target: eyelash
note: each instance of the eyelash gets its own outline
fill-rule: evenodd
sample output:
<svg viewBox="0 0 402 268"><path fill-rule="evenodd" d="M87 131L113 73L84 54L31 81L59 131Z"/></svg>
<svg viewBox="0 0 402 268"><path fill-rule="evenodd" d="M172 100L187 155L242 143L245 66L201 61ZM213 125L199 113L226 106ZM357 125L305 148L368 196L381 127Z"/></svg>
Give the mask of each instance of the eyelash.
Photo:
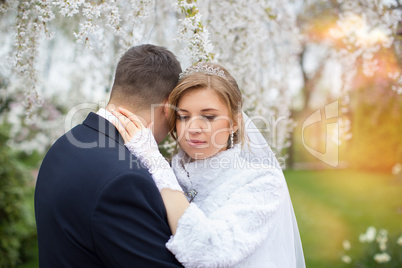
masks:
<svg viewBox="0 0 402 268"><path fill-rule="evenodd" d="M180 121L188 120L189 118L189 116L185 116L177 115L177 119ZM213 121L216 117L217 116L202 116L209 121Z"/></svg>
<svg viewBox="0 0 402 268"><path fill-rule="evenodd" d="M215 118L215 116L202 116L205 118L210 121L213 121Z"/></svg>
<svg viewBox="0 0 402 268"><path fill-rule="evenodd" d="M183 121L188 119L188 116L183 116L177 115L177 119L180 121Z"/></svg>

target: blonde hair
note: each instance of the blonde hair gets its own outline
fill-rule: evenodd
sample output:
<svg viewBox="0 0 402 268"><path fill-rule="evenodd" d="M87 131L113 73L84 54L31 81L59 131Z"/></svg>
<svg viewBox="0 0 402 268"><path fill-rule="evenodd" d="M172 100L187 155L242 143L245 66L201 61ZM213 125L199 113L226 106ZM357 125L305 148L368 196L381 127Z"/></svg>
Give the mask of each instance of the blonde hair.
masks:
<svg viewBox="0 0 402 268"><path fill-rule="evenodd" d="M222 102L225 103L229 111L229 116L232 121L237 124L238 128L233 137L233 143L243 143L244 139L244 122L242 117L238 118L238 114L242 112L242 95L237 83L227 70L218 64L208 63L204 63L209 67L218 68L224 72L225 78L217 75L213 75L200 72L193 72L185 75L178 83L169 96L168 102L169 106L169 112L168 121L170 133L173 138L177 140L176 122L177 120L177 106L182 96L189 91L200 89L205 89L212 90L217 93ZM228 140L228 147L230 143Z"/></svg>

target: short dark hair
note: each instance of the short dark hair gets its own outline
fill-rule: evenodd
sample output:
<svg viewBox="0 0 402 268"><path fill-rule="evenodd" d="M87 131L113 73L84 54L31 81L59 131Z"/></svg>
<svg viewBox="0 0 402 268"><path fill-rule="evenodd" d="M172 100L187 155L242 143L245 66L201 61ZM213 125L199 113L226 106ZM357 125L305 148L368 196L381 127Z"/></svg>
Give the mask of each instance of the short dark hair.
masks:
<svg viewBox="0 0 402 268"><path fill-rule="evenodd" d="M151 105L160 103L167 98L178 82L181 71L181 66L175 55L164 47L147 44L132 47L121 57L116 68L115 77L110 99L115 103L134 105L140 109L149 109Z"/></svg>

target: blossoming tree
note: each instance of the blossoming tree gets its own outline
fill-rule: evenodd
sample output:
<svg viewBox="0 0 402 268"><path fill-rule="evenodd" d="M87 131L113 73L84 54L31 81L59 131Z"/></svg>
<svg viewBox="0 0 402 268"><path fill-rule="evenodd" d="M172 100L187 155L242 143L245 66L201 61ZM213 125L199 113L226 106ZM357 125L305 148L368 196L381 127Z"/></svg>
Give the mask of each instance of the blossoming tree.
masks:
<svg viewBox="0 0 402 268"><path fill-rule="evenodd" d="M113 77L113 70L118 58L128 47L142 43L153 43L165 46L177 54L184 68L197 61L216 61L227 67L237 80L244 94L245 108L251 115L261 115L263 119L260 126L266 129L268 141L278 155L282 157L290 143L290 134L294 126L290 113L292 93L292 81L296 79L298 67L304 69L300 62L300 56L305 46L315 42L300 18L306 7L325 4L319 0L259 0L217 1L175 0L169 1L151 0L93 1L77 0L7 0L0 3L2 39L0 43L2 60L0 67L1 102L5 107L3 116L13 127L14 145L25 151L44 150L53 142L56 137L72 126L66 124L65 116L71 119L75 115L70 111L88 108L94 109L105 104ZM340 0L330 2L337 6L336 25L330 32L332 40L344 43L342 49L333 50L333 57L342 64L342 104L346 107L352 80L358 67L355 63L358 58L362 59L366 74L371 76L376 64L371 55L383 47L397 46L398 23L402 15L399 1L384 0L380 1ZM402 90L402 74L393 70L387 73L396 81L392 89L400 94ZM377 42L369 42L376 33L381 34ZM356 30L356 23L364 23L362 30ZM364 31L366 35L366 42L360 38Z"/></svg>

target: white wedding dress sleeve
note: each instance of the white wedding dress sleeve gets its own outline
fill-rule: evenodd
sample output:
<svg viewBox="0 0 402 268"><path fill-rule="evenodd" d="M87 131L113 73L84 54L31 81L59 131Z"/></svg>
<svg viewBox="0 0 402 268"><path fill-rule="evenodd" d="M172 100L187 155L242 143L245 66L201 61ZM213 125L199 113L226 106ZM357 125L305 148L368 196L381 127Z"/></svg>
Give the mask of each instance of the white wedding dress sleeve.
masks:
<svg viewBox="0 0 402 268"><path fill-rule="evenodd" d="M201 209L192 202L179 221L176 233L168 242L166 246L185 267L234 267L248 258L266 239L270 239L269 234L276 233L279 227L273 224L280 222L281 212L280 208L283 203L283 197L286 189L284 184L274 174L265 174L258 176L244 185L228 184L229 189L222 189L222 197L213 196L214 201L207 204ZM209 214L207 210L214 211ZM263 267L272 267L264 265Z"/></svg>
<svg viewBox="0 0 402 268"><path fill-rule="evenodd" d="M177 181L176 177L168 162L159 151L158 146L152 133L150 129L146 128L141 130L136 133L129 142L125 143L125 145L131 153L139 159L146 167L151 174L154 181L157 187L160 191L165 188L177 191L182 191L181 187Z"/></svg>

